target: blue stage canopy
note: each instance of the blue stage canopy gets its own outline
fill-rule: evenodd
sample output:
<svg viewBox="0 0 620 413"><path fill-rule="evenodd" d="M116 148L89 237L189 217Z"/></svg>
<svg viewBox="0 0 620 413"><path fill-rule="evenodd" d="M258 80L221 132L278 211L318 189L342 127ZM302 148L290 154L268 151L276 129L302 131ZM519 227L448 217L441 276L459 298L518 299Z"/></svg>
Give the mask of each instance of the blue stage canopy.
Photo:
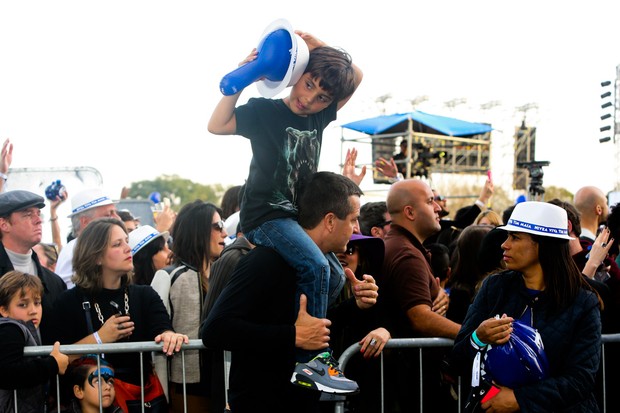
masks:
<svg viewBox="0 0 620 413"><path fill-rule="evenodd" d="M413 112L389 115L385 115L353 122L343 125L341 127L372 135L404 132L408 132L408 120L411 118L413 122L413 131L416 132L436 134L459 137L469 136L483 134L492 130L491 125L480 123L474 123L452 118L430 114L419 111L413 111Z"/></svg>

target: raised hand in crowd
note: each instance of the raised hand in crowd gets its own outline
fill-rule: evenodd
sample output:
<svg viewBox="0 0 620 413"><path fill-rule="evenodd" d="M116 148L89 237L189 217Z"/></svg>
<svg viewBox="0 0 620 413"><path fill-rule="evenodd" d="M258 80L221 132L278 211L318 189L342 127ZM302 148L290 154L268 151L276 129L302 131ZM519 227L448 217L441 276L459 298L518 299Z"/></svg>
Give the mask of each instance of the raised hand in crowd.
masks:
<svg viewBox="0 0 620 413"><path fill-rule="evenodd" d="M366 173L366 165L362 166L360 174L356 173L356 162L358 151L354 148L347 150L345 161L343 168L342 174L350 179L354 182L359 186L361 183Z"/></svg>
<svg viewBox="0 0 620 413"><path fill-rule="evenodd" d="M614 238L609 239L610 235L610 230L606 227L600 231L591 247L590 251L588 255L588 260L583 268L582 273L593 280L598 269L607 257L610 249L614 242ZM604 270L609 271L610 267Z"/></svg>
<svg viewBox="0 0 620 413"><path fill-rule="evenodd" d="M395 179L398 175L398 169L396 163L392 157L389 161L382 157L381 157L375 161L375 168L382 174L389 178Z"/></svg>
<svg viewBox="0 0 620 413"><path fill-rule="evenodd" d="M1 149L0 154L0 177L3 179L0 179L0 191L4 190L4 186L8 177L9 169L12 163L13 149L13 145L8 137L4 142Z"/></svg>
<svg viewBox="0 0 620 413"><path fill-rule="evenodd" d="M162 232L169 231L173 224L175 220L176 216L176 212L174 212L168 204L164 204L163 210L158 213L154 220L156 224L156 228L160 233Z"/></svg>
<svg viewBox="0 0 620 413"><path fill-rule="evenodd" d="M57 196L56 195L56 199L50 201L50 216L49 220L51 224L52 235L52 239L53 243L57 246L59 252L62 247L62 240L60 226L58 222L58 217L57 210L60 205L68 199L69 195L65 189L65 193L63 197Z"/></svg>

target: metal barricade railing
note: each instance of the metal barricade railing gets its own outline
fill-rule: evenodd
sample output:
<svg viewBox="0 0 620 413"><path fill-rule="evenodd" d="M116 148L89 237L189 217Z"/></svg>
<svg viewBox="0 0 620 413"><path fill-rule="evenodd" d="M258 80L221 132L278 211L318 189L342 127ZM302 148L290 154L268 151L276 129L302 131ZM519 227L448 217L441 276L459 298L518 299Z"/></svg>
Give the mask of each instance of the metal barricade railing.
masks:
<svg viewBox="0 0 620 413"><path fill-rule="evenodd" d="M136 342L132 343L79 344L60 345L60 351L66 355L85 354L122 353L134 352L141 353L141 368L144 353L148 353L149 357L151 352L162 352L162 344L157 344L153 342ZM418 348L420 367L419 375L420 379L420 394L422 394L423 387L422 382L422 353L424 348L450 347L454 344L452 340L444 338L407 338L403 339L391 339L386 343L385 348ZM618 334L608 334L602 336L602 375L603 413L607 412L607 403L606 380L607 375L605 345L609 343L620 343L620 333ZM206 348L200 339L192 339L188 344L183 346L181 353L174 357L182 357L184 412L187 412L184 350L202 350ZM359 343L354 343L343 352L339 359L340 367L344 371L351 357L358 352L360 347ZM53 348L52 346L30 346L24 348L24 356L45 356L50 354ZM380 357L380 373L382 413L384 412L384 366L383 353ZM334 412L339 413L344 412L344 399L337 399ZM457 393L460 401L461 395L461 380L459 376L457 386ZM59 378L57 375L56 384L56 389L59 393ZM422 397L420 397L420 411L422 411L423 403ZM58 409L60 409L60 399L58 401ZM460 402L458 409L460 413Z"/></svg>
<svg viewBox="0 0 620 413"><path fill-rule="evenodd" d="M423 387L422 372L423 374L422 353L424 348L428 348L449 347L453 346L453 340L444 338L406 338L402 339L392 339L387 342L384 348L409 348L413 349L418 348L419 354L420 371L419 372L420 412L423 412ZM602 375L603 413L607 412L606 372L605 347L606 343L620 343L620 334L608 334L602 336L602 346L601 361ZM347 364L351 358L358 352L361 346L357 343L354 343L345 350L339 358L340 369L344 372ZM385 404L384 393L384 360L383 352L380 356L380 375L381 413L384 413ZM344 408L345 398L341 397L336 401L334 411L336 413L344 413ZM458 377L457 386L457 393L459 401L457 411L461 413L461 377Z"/></svg>
<svg viewBox="0 0 620 413"><path fill-rule="evenodd" d="M60 352L67 355L86 354L125 353L140 353L140 366L142 372L144 353L151 357L151 352L162 352L163 343L157 344L154 342L135 342L131 343L120 343L86 344L60 345ZM184 412L187 412L186 384L185 379L185 361L184 352L188 350L200 350L206 348L200 339L194 339L182 347L182 351L174 357L182 357L182 360ZM30 346L24 348L24 356L46 356L50 354L53 348L52 346ZM144 388L143 375L141 375L141 389L142 409L144 413ZM56 394L60 394L60 383L59 376L56 377ZM18 413L17 404L17 397L15 397L15 412ZM58 397L57 404L57 408L60 412L60 400ZM100 411L102 410L100 403Z"/></svg>

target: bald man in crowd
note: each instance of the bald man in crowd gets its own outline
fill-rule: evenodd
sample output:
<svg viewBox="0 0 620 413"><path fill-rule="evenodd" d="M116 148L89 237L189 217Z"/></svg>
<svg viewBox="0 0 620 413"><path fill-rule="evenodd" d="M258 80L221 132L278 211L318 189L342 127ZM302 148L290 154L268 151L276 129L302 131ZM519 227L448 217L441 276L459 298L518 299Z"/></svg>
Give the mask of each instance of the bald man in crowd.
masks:
<svg viewBox="0 0 620 413"><path fill-rule="evenodd" d="M379 301L386 326L394 338L429 337L444 337L454 339L461 326L445 317L445 305L439 312L433 311L433 302L441 290L432 272L430 261L430 254L423 245L426 239L441 229L439 214L441 208L434 199L433 190L424 182L417 179L409 179L392 184L387 199L387 208L392 220L391 228L385 239L385 256L380 287ZM385 375L394 382L385 386L397 390L396 399L402 411L417 411L419 407L419 366L418 353L409 349L396 349L392 353L393 358L390 364L394 371ZM424 349L424 411L444 411L455 406L439 386L439 362L445 352L443 348Z"/></svg>
<svg viewBox="0 0 620 413"><path fill-rule="evenodd" d="M573 203L581 215L580 217L581 229L581 239L586 239L594 243L599 226L606 223L609 211L606 195L599 188L592 186L586 186L579 189L574 196Z"/></svg>

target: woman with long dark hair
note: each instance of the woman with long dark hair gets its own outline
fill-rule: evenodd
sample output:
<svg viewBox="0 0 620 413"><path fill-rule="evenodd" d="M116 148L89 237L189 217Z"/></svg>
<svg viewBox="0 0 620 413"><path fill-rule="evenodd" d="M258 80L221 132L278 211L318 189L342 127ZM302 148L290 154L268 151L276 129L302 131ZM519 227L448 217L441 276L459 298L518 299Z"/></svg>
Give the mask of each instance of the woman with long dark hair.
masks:
<svg viewBox="0 0 620 413"><path fill-rule="evenodd" d="M451 274L446 284L450 297L450 304L446 314L447 318L457 323L461 324L474 297L477 289L484 276L479 266L478 253L481 244L484 237L493 227L486 225L470 225L463 230L457 239L456 243L456 247L453 253L453 265Z"/></svg>
<svg viewBox="0 0 620 413"><path fill-rule="evenodd" d="M125 227L121 221L113 218L101 218L90 223L81 234L76 244L73 259L74 274L72 278L75 286L61 295L55 304L53 317L55 322L56 339L64 344L97 344L119 342L133 342L148 341L163 342L163 352L168 355L180 351L182 344L189 342L187 335L175 333L171 324L170 318L158 294L149 286L131 284L131 272L133 268L132 256ZM140 387L140 355L136 353L105 353L106 359L115 366L117 379ZM143 375L146 384L152 371L152 366L149 359L145 357Z"/></svg>
<svg viewBox="0 0 620 413"><path fill-rule="evenodd" d="M538 330L548 364L548 371L535 382L526 382L512 388L497 382L500 392L481 406L485 411L500 412L532 411L579 412L594 412L599 410L594 397L595 377L599 366L601 346L600 300L586 282L570 254L567 215L562 208L543 202L523 202L516 206L507 224L501 228L508 232L508 238L502 245L507 270L487 277L469 310L455 341L453 353L456 360L464 361L470 373L473 366L481 366L482 378L496 381L497 376L489 373L490 346L498 347L510 341L515 321ZM473 387L478 384L474 374Z"/></svg>
<svg viewBox="0 0 620 413"><path fill-rule="evenodd" d="M170 267L155 274L152 285L161 296L170 313L174 329L187 335L192 339L198 339L203 303L207 292L211 265L220 255L225 245L224 241L227 236L221 216L221 210L213 204L197 200L184 206L179 212L171 230L173 241ZM202 351L193 350L185 352L185 374L188 412L208 412L209 388L204 355ZM170 361L170 369L169 385L172 412L183 411L183 361L177 358Z"/></svg>

